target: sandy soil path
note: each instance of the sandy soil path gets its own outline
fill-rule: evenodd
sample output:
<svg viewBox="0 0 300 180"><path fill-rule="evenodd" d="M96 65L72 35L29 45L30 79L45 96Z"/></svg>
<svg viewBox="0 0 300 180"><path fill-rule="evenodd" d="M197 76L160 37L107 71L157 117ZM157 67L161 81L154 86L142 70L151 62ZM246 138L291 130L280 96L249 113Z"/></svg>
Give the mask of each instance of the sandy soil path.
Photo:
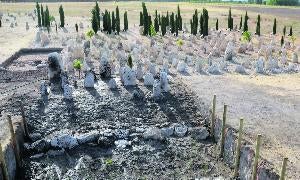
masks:
<svg viewBox="0 0 300 180"><path fill-rule="evenodd" d="M264 146L262 156L273 162L277 169L280 169L283 156L287 156L290 160L288 177L292 179L300 179L300 141L299 137L300 131L300 74L268 76L253 76L231 75L227 74L222 76L217 76L197 75L196 74L189 76L183 76L183 81L196 92L199 97L205 102L209 104L212 100L213 95L217 94L217 113L220 118L222 115L224 103L228 105L228 117L227 123L238 129L239 117L245 117L245 133L254 140L257 133L263 134Z"/></svg>

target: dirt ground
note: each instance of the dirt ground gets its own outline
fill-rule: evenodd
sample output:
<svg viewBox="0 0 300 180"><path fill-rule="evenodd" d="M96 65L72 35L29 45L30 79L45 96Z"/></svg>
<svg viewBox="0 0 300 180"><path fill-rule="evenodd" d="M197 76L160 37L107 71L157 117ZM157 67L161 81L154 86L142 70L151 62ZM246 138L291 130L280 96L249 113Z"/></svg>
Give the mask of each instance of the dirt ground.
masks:
<svg viewBox="0 0 300 180"><path fill-rule="evenodd" d="M243 117L245 120L245 131L253 140L258 133L262 134L264 146L262 150L262 156L273 162L277 169L280 169L282 158L286 156L289 158L289 165L288 176L293 178L299 179L300 161L300 140L298 136L300 132L300 126L299 122L300 112L300 74L292 74L269 76L248 76L227 74L221 76L217 75L213 76L194 74L190 76L183 76L183 82L187 84L202 100L210 105L213 95L217 94L217 113L222 118L223 107L224 103L228 105L228 114L227 123L238 129L239 123L239 118Z"/></svg>

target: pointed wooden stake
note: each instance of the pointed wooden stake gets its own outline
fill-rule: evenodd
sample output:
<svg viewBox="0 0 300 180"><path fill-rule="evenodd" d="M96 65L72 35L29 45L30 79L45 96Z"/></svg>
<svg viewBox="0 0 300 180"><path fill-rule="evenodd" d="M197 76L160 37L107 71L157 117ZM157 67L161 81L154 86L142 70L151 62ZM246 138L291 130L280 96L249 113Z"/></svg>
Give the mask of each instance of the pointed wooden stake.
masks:
<svg viewBox="0 0 300 180"><path fill-rule="evenodd" d="M280 180L285 180L286 168L288 159L286 156L283 160L282 168L281 173Z"/></svg>
<svg viewBox="0 0 300 180"><path fill-rule="evenodd" d="M211 127L211 136L214 140L214 133L215 119L216 105L216 95L214 95L213 98L213 103L212 112Z"/></svg>
<svg viewBox="0 0 300 180"><path fill-rule="evenodd" d="M224 150L225 136L225 129L226 123L227 109L227 105L224 105L223 118L222 125L222 129L221 134L222 132L221 137L221 145L220 143L221 148L220 153L220 157L223 157Z"/></svg>

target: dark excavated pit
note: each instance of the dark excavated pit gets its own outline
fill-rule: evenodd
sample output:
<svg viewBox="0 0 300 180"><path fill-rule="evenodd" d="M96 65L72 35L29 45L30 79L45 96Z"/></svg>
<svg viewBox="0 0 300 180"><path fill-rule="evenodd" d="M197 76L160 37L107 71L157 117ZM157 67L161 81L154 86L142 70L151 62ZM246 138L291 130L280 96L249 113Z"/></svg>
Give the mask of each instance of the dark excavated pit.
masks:
<svg viewBox="0 0 300 180"><path fill-rule="evenodd" d="M107 80L98 80L94 89L83 88L83 82L79 80L78 87L73 89L73 100L65 100L60 90L53 91L47 98L41 98L34 100L30 106L26 106L25 110L29 125L29 131L34 137L35 143L25 143L25 165L22 178L27 179L135 179L178 179L206 177L230 177L231 170L214 155L214 143L208 139L208 133L204 126L206 117L201 110L204 104L197 104L193 94L177 83L171 84L171 92L163 94L162 100L157 101L152 98L152 88L145 87L141 81L138 86L124 87L117 78L118 89L114 90L108 89ZM63 148L53 146L53 139L63 137L67 142ZM182 127L188 129L184 134L177 134L175 128ZM168 133L161 133L164 128Z"/></svg>

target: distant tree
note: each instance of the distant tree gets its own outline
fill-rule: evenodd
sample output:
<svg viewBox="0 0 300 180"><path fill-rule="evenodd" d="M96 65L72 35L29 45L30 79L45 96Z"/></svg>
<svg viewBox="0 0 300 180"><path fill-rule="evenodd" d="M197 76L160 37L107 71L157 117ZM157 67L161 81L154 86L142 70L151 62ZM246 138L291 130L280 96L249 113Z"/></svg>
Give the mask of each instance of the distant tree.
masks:
<svg viewBox="0 0 300 180"><path fill-rule="evenodd" d="M115 32L116 30L116 19L113 11L112 14L112 31Z"/></svg>
<svg viewBox="0 0 300 180"><path fill-rule="evenodd" d="M256 32L257 35L260 36L260 15L258 15L257 19Z"/></svg>
<svg viewBox="0 0 300 180"><path fill-rule="evenodd" d="M78 34L78 24L76 22L75 27L75 29Z"/></svg>
<svg viewBox="0 0 300 180"><path fill-rule="evenodd" d="M157 10L155 12L154 25L155 31L158 32L159 30L159 21L158 17Z"/></svg>
<svg viewBox="0 0 300 180"><path fill-rule="evenodd" d="M200 27L199 26L200 32L201 36L203 33L204 25L204 21L203 14L200 15L199 25Z"/></svg>
<svg viewBox="0 0 300 180"><path fill-rule="evenodd" d="M228 29L231 31L233 28L233 20L231 11L231 7L229 10L228 21Z"/></svg>
<svg viewBox="0 0 300 180"><path fill-rule="evenodd" d="M216 30L218 31L219 30L218 19L216 21Z"/></svg>
<svg viewBox="0 0 300 180"><path fill-rule="evenodd" d="M96 9L94 7L92 10L92 19L91 20L92 28L95 34L97 33L99 29L98 24L98 22L96 21L98 21Z"/></svg>
<svg viewBox="0 0 300 180"><path fill-rule="evenodd" d="M273 35L276 35L277 27L277 21L275 17L273 27Z"/></svg>
<svg viewBox="0 0 300 180"><path fill-rule="evenodd" d="M291 25L290 30L289 36L293 36L293 29Z"/></svg>
<svg viewBox="0 0 300 180"><path fill-rule="evenodd" d="M41 5L41 18L42 26L45 27L45 16L44 18L45 13L44 15L43 5Z"/></svg>
<svg viewBox="0 0 300 180"><path fill-rule="evenodd" d="M161 31L163 37L166 33L167 19L165 16L162 16L161 19Z"/></svg>
<svg viewBox="0 0 300 180"><path fill-rule="evenodd" d="M125 11L124 16L124 31L127 31L128 29L128 20L127 11Z"/></svg>
<svg viewBox="0 0 300 180"><path fill-rule="evenodd" d="M46 8L46 9L44 13L45 13L44 16L45 20L44 21L46 27L50 27L50 15L49 10L47 5Z"/></svg>
<svg viewBox="0 0 300 180"><path fill-rule="evenodd" d="M208 21L209 19L208 12L204 7L203 12L203 21L204 19L203 24L203 34L204 36L208 36Z"/></svg>
<svg viewBox="0 0 300 180"><path fill-rule="evenodd" d="M243 18L241 14L240 23L239 30L241 30L243 25Z"/></svg>
<svg viewBox="0 0 300 180"><path fill-rule="evenodd" d="M139 26L143 26L143 14L144 13L140 12L140 22Z"/></svg>
<svg viewBox="0 0 300 180"><path fill-rule="evenodd" d="M281 39L281 48L283 46L284 42L284 36L282 36Z"/></svg>
<svg viewBox="0 0 300 180"><path fill-rule="evenodd" d="M179 26L180 21L178 15L175 15L175 33L177 37L178 35L179 28L180 24Z"/></svg>
<svg viewBox="0 0 300 180"><path fill-rule="evenodd" d="M175 17L173 11L170 17L171 33L173 33L175 32Z"/></svg>
<svg viewBox="0 0 300 180"><path fill-rule="evenodd" d="M120 18L119 9L117 5L116 10L116 23L115 21L116 25L116 29L118 35L120 31ZM109 14L109 18L110 20L110 16Z"/></svg>
<svg viewBox="0 0 300 180"><path fill-rule="evenodd" d="M167 10L166 22L166 26L169 26L170 24L170 20L168 11Z"/></svg>
<svg viewBox="0 0 300 180"><path fill-rule="evenodd" d="M38 2L36 2L36 7L37 17L38 23L38 27L41 27L41 19L40 6Z"/></svg>
<svg viewBox="0 0 300 180"><path fill-rule="evenodd" d="M248 22L249 16L248 18L247 10L246 12L244 20L244 24L243 31L244 32L248 31Z"/></svg>
<svg viewBox="0 0 300 180"><path fill-rule="evenodd" d="M108 26L108 34L111 34L112 32L111 16L111 15L109 11L107 20ZM120 27L119 26L118 29L119 28L118 30L117 28L117 26L118 26L117 24L118 24L118 20L116 19L116 27L117 33L118 35L119 33L120 32Z"/></svg>
<svg viewBox="0 0 300 180"><path fill-rule="evenodd" d="M100 9L97 1L96 0L95 11L96 9L96 14L98 25L98 29L100 29Z"/></svg>
<svg viewBox="0 0 300 180"><path fill-rule="evenodd" d="M177 8L177 12L178 24L178 30L180 30L181 32L182 28L182 16L181 18L180 8L178 4Z"/></svg>
<svg viewBox="0 0 300 180"><path fill-rule="evenodd" d="M283 34L285 37L286 33L286 26L284 26L283 30Z"/></svg>
<svg viewBox="0 0 300 180"><path fill-rule="evenodd" d="M64 27L65 23L65 19L63 6L61 4L59 8L60 22L60 27Z"/></svg>
<svg viewBox="0 0 300 180"><path fill-rule="evenodd" d="M143 13L143 24L144 28L143 33L144 36L149 35L150 21L149 23L148 12L145 4L143 1L142 5L143 11L142 15Z"/></svg>

